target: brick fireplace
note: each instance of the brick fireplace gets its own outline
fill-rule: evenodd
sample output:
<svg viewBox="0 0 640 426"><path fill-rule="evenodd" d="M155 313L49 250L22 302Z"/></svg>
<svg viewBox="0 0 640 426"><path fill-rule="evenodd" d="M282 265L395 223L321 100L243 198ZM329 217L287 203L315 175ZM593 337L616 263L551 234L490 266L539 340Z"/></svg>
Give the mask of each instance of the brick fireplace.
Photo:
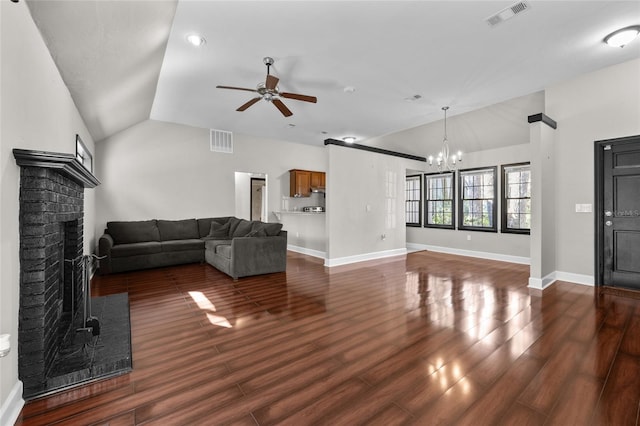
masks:
<svg viewBox="0 0 640 426"><path fill-rule="evenodd" d="M66 337L72 329L74 316L81 310L83 294L82 289L82 272L80 259L83 253L84 201L84 187L93 188L100 182L79 163L72 154L64 154L14 149L14 157L21 168L20 181L20 296L18 348L19 357L19 376L24 386L24 398L49 392L48 375Z"/></svg>

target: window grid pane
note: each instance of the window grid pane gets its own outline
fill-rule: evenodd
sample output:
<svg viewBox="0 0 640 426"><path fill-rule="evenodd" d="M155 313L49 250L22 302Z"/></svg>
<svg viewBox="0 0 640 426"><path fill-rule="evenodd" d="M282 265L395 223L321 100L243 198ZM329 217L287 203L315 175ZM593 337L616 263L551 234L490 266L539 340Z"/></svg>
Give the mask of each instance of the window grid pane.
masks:
<svg viewBox="0 0 640 426"><path fill-rule="evenodd" d="M420 225L420 219L421 213L420 209L421 203L421 176L407 176L405 183L405 220L406 224L415 225Z"/></svg>
<svg viewBox="0 0 640 426"><path fill-rule="evenodd" d="M505 226L506 230L530 230L531 224L531 174L529 165L512 166L504 166L505 194Z"/></svg>
<svg viewBox="0 0 640 426"><path fill-rule="evenodd" d="M446 174L430 175L425 176L427 189L425 206L426 204L425 226L448 227L453 227L454 220L453 209L453 174L447 172Z"/></svg>
<svg viewBox="0 0 640 426"><path fill-rule="evenodd" d="M472 227L494 229L495 227L494 209L495 199L495 169L486 169L466 172L461 172L462 184L462 225L466 227Z"/></svg>

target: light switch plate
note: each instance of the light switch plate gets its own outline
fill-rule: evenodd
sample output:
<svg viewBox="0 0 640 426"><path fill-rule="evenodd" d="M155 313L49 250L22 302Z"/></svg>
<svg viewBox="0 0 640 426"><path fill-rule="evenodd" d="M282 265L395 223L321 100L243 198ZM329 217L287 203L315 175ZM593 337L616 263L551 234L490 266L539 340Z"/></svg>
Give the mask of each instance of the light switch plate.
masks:
<svg viewBox="0 0 640 426"><path fill-rule="evenodd" d="M575 204L575 212L580 213L591 213L592 211L592 204Z"/></svg>

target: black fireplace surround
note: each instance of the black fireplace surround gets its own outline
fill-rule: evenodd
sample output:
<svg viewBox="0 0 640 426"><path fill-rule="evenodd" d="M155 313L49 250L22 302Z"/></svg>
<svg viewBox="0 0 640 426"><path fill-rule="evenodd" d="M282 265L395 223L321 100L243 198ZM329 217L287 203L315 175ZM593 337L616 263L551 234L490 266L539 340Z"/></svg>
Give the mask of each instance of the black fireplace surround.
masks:
<svg viewBox="0 0 640 426"><path fill-rule="evenodd" d="M23 383L25 397L35 396L47 392L47 375L57 355L64 337L72 326L74 316L82 304L82 278L80 257L83 253L84 188L93 188L100 182L76 160L74 155L48 152L13 149L17 164L21 166L20 177L19 223L20 233L20 296L18 350L19 376Z"/></svg>

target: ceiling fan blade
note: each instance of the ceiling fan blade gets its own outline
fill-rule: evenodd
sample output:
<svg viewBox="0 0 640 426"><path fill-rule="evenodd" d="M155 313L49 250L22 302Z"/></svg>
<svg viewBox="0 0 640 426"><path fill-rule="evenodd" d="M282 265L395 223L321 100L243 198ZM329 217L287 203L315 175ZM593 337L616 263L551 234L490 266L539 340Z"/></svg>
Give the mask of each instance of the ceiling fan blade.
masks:
<svg viewBox="0 0 640 426"><path fill-rule="evenodd" d="M274 90L276 87L279 81L280 80L276 77L272 75L267 75L265 85L266 89L270 90Z"/></svg>
<svg viewBox="0 0 640 426"><path fill-rule="evenodd" d="M257 97L250 100L238 108L236 111L244 111L251 106L263 98L259 97Z"/></svg>
<svg viewBox="0 0 640 426"><path fill-rule="evenodd" d="M280 111L285 117L289 117L290 116L294 114L287 108L283 102L278 99L273 99L272 102Z"/></svg>
<svg viewBox="0 0 640 426"><path fill-rule="evenodd" d="M317 103L317 99L315 96L311 96L292 93L281 92L279 95L284 98L287 98L302 101L314 103Z"/></svg>
<svg viewBox="0 0 640 426"><path fill-rule="evenodd" d="M257 92L257 90L256 89L240 88L242 87L225 86L219 85L215 88L224 89L240 90L244 91Z"/></svg>

